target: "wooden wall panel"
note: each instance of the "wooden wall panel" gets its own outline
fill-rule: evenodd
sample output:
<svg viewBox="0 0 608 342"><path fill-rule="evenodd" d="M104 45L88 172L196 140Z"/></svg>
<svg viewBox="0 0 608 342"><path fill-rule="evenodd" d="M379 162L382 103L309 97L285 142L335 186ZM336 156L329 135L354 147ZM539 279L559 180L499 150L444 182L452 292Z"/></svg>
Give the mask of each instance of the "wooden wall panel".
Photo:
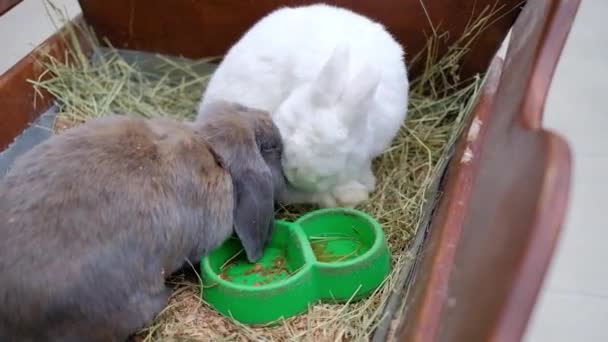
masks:
<svg viewBox="0 0 608 342"><path fill-rule="evenodd" d="M261 0L253 1L231 0L173 0L169 2L162 0L79 0L85 18L95 29L100 37L107 37L113 46L179 55L195 58L224 54L231 45L252 25L263 16L278 7L316 3L316 0ZM483 8L496 5L502 17L480 35L464 67L464 76L487 70L491 59L512 25L524 0L482 0L472 1L450 0L332 0L324 2L349 8L382 22L406 48L408 59L424 48L432 29L429 20L441 31L449 30L451 38L448 42L460 36L470 19L480 13ZM420 70L419 66L413 66L414 77Z"/></svg>
<svg viewBox="0 0 608 342"><path fill-rule="evenodd" d="M429 241L422 255L423 263L417 271L411 296L398 335L401 340L418 342L435 341L519 341L524 333L556 244L568 202L571 166L571 156L567 143L560 137L543 129L541 124L544 104L554 72L581 0L530 0L515 24L505 62L497 60L471 125L477 125L460 138L458 150L451 164L442 199L431 226Z"/></svg>
<svg viewBox="0 0 608 342"><path fill-rule="evenodd" d="M8 11L13 7L22 1L23 0L0 0L0 16L1 16L6 12Z"/></svg>
<svg viewBox="0 0 608 342"><path fill-rule="evenodd" d="M0 76L0 118L0 151L5 149L22 130L42 113L48 109L52 100L51 96L47 93L42 93L42 97L36 96L33 88L27 79L38 79L44 71L40 62L45 54L49 54L61 60L63 58L66 45L61 31L50 37L5 73ZM74 21L81 21L82 17L77 17Z"/></svg>

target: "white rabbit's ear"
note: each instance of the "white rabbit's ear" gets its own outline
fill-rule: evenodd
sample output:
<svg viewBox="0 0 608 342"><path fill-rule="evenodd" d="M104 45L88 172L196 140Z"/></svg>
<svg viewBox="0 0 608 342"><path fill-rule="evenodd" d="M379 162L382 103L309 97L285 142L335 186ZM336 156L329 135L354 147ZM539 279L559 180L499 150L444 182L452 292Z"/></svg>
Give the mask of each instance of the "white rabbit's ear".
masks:
<svg viewBox="0 0 608 342"><path fill-rule="evenodd" d="M312 97L313 103L319 106L329 106L337 102L345 89L348 81L349 60L350 58L348 45L344 43L340 43L335 48L332 54L318 75L312 89Z"/></svg>
<svg viewBox="0 0 608 342"><path fill-rule="evenodd" d="M378 69L370 65L366 65L355 77L352 81L350 86L346 90L343 99L345 105L343 113L343 122L348 126L350 126L365 119L372 103L373 103L374 95L379 85L381 78L381 74Z"/></svg>

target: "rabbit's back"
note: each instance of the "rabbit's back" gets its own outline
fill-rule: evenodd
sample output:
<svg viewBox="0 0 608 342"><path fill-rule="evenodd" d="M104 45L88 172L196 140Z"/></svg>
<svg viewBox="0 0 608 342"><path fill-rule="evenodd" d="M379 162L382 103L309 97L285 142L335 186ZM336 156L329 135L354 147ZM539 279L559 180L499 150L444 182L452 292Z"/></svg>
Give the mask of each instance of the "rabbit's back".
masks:
<svg viewBox="0 0 608 342"><path fill-rule="evenodd" d="M294 8L284 8L271 13L253 26L230 50L212 77L203 97L201 108L218 99L232 101L236 100L248 106L273 112L291 91L304 83L311 82L315 79L337 44L348 44L351 54L350 72L352 78L361 67L368 63L378 67L384 77L377 91L376 96L382 104L380 113L387 124L377 128L378 132L394 130L395 123L403 120L408 88L407 75L403 59L404 51L382 25L346 9L321 4ZM386 107L395 107L394 111Z"/></svg>
<svg viewBox="0 0 608 342"><path fill-rule="evenodd" d="M160 244L166 244L170 236L164 228L157 227L157 223L172 220L173 225L168 229L176 229L205 219L202 215L207 211L195 212L194 219L186 203L196 203L216 213L222 211L231 212L233 198L231 178L202 139L196 139L189 129L170 120L147 123L143 120L117 116L100 120L64 133L36 147L17 161L0 184L0 215L9 223L3 233L20 245L42 243L55 253L62 252L61 243L71 243L82 249L81 254L90 253L89 248L120 239L128 233L139 236L149 236ZM197 232L189 229L181 233L193 235ZM222 204L227 204L227 209L219 210ZM5 238L0 243L11 246ZM49 237L44 242L40 236Z"/></svg>
<svg viewBox="0 0 608 342"><path fill-rule="evenodd" d="M233 192L231 179L202 140L177 123L161 120L146 123L142 120L116 116L98 120L70 130L39 145L16 161L13 167L0 183L0 221L4 222L0 240L0 335L22 333L33 337L35 331L53 331L53 335L39 335L44 340L62 339L62 333L86 336L94 333L96 326L107 333L114 329L117 336L150 318L148 314L165 306L161 299L168 297L163 280L188 258L201 257L207 247L223 241L232 231ZM113 340L107 334L99 340Z"/></svg>

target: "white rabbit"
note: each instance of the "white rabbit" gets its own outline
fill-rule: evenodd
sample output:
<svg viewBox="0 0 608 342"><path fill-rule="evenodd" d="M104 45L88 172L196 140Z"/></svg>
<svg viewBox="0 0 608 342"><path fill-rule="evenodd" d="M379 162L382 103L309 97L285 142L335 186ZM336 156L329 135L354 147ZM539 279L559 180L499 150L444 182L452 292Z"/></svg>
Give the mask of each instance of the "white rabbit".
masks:
<svg viewBox="0 0 608 342"><path fill-rule="evenodd" d="M285 203L315 203L325 207L342 206L353 207L366 200L374 189L376 181L371 166L372 160L388 148L406 118L409 85L403 49L385 29L382 25L349 10L322 4L278 9L261 19L230 49L210 80L199 109L199 118L203 117L205 107L217 100L231 101L270 112L284 142L283 168L292 189L281 201Z"/></svg>

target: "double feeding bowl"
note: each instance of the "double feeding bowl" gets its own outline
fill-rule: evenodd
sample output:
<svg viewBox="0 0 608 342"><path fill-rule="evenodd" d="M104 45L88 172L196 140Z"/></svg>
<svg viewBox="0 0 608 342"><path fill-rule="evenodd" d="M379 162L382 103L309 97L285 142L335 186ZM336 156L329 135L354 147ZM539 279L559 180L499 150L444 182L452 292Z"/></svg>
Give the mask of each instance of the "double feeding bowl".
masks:
<svg viewBox="0 0 608 342"><path fill-rule="evenodd" d="M359 300L368 296L383 283L391 268L390 256L381 225L366 213L350 208L331 208L310 212L294 222L276 221L273 236L261 259L256 264L249 263L239 240L232 237L201 261L203 299L219 312L245 324L266 324L307 311L309 305L321 301L338 303Z"/></svg>

